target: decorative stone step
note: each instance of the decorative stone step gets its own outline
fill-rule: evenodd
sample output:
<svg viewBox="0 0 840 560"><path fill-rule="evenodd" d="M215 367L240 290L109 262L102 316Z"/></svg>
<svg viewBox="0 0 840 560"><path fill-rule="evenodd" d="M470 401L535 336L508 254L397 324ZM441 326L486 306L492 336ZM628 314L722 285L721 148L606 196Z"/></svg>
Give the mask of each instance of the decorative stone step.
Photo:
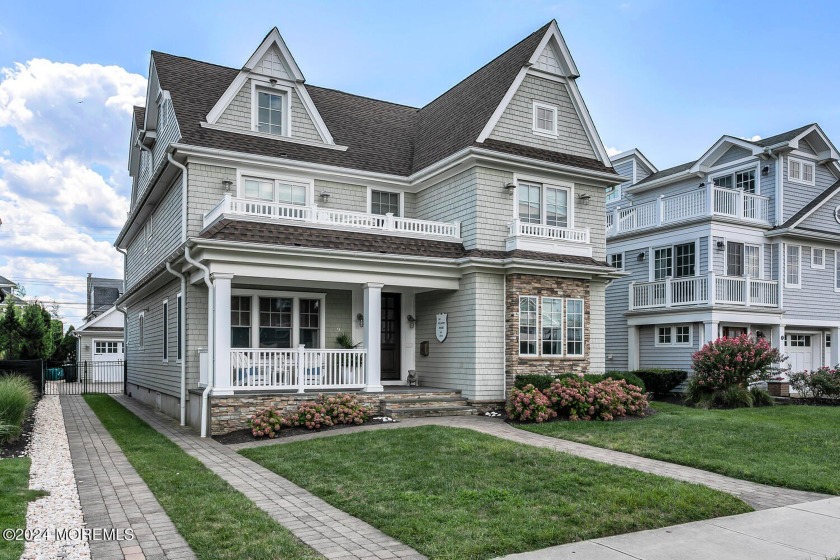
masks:
<svg viewBox="0 0 840 560"><path fill-rule="evenodd" d="M438 399L461 398L461 391L457 390L450 391L434 391L424 392L386 393L382 395L382 400L390 402L401 401L413 401L425 399Z"/></svg>
<svg viewBox="0 0 840 560"><path fill-rule="evenodd" d="M464 406L468 406L466 399L455 397L445 398L436 397L434 398L426 398L406 400L401 400L383 399L381 402L381 408L398 410L410 408L440 408Z"/></svg>
<svg viewBox="0 0 840 560"><path fill-rule="evenodd" d="M423 407L399 409L384 409L383 414L395 419L406 418L429 417L454 416L466 416L475 414L475 409L469 406L451 406L447 407Z"/></svg>

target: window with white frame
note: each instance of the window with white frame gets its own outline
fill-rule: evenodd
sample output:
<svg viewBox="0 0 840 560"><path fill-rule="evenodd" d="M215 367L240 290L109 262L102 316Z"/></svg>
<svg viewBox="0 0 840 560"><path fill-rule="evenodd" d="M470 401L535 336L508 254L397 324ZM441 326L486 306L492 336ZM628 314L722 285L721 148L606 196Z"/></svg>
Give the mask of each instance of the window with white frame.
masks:
<svg viewBox="0 0 840 560"><path fill-rule="evenodd" d="M179 362L183 359L182 352L182 318L183 308L182 310L183 301L182 294L178 293L176 297L176 322L177 320L176 329L176 344L177 342L176 358Z"/></svg>
<svg viewBox="0 0 840 560"><path fill-rule="evenodd" d="M292 330L293 302L292 298L282 297L259 297L259 348L292 348Z"/></svg>
<svg viewBox="0 0 840 560"><path fill-rule="evenodd" d="M162 305L162 357L163 361L168 361L169 351L169 340L168 336L169 332L169 320L168 307L169 309L168 299L164 299Z"/></svg>
<svg viewBox="0 0 840 560"><path fill-rule="evenodd" d="M232 296L231 301L231 348L247 348L251 347L251 297L245 296Z"/></svg>
<svg viewBox="0 0 840 560"><path fill-rule="evenodd" d="M788 179L793 182L811 185L815 185L815 163L790 157L788 160Z"/></svg>
<svg viewBox="0 0 840 560"><path fill-rule="evenodd" d="M306 184L283 180L277 180L254 177L247 177L243 176L241 180L241 196L246 199L259 200L269 202L275 202L292 205L306 205L308 187Z"/></svg>
<svg viewBox="0 0 840 560"><path fill-rule="evenodd" d="M301 294L285 292L276 292L264 295L260 294L246 295L236 294L231 296L231 348L272 348L281 349L296 348L299 344L308 349L322 348L324 344L324 294Z"/></svg>
<svg viewBox="0 0 840 560"><path fill-rule="evenodd" d="M395 216L400 216L400 193L372 190L371 193L371 213L378 215L385 215L389 213Z"/></svg>
<svg viewBox="0 0 840 560"><path fill-rule="evenodd" d="M94 347L94 353L98 355L111 354L123 354L122 342L114 341L96 341Z"/></svg>
<svg viewBox="0 0 840 560"><path fill-rule="evenodd" d="M533 107L533 131L540 134L557 135L557 107L539 102L534 102Z"/></svg>
<svg viewBox="0 0 840 560"><path fill-rule="evenodd" d="M138 313L138 336L137 340L139 349L143 349L145 339L144 335L145 325L145 311Z"/></svg>
<svg viewBox="0 0 840 560"><path fill-rule="evenodd" d="M622 271L624 267L623 257L623 253L615 253L608 256L608 261L611 266Z"/></svg>
<svg viewBox="0 0 840 560"><path fill-rule="evenodd" d="M745 193L756 194L757 190L756 177L756 173L755 169L748 169L717 176L712 179L714 186L722 188L730 188L743 189Z"/></svg>
<svg viewBox="0 0 840 560"><path fill-rule="evenodd" d="M811 268L818 269L825 269L825 251L823 248L811 247Z"/></svg>
<svg viewBox="0 0 840 560"><path fill-rule="evenodd" d="M606 202L608 203L616 201L621 199L621 185L615 185L606 188Z"/></svg>
<svg viewBox="0 0 840 560"><path fill-rule="evenodd" d="M569 213L569 200L570 192L568 188L552 186L529 182L520 181L517 186L518 208L518 214L520 221L527 223L540 224L557 227L571 227Z"/></svg>
<svg viewBox="0 0 840 560"><path fill-rule="evenodd" d="M584 301L581 299L566 299L566 353L570 356L582 356L584 353Z"/></svg>
<svg viewBox="0 0 840 560"><path fill-rule="evenodd" d="M672 257L673 251L671 247L666 247L664 248L659 248L654 250L653 268L654 272L654 280L664 279L672 276L673 272L672 263Z"/></svg>
<svg viewBox="0 0 840 560"><path fill-rule="evenodd" d="M834 278L835 292L840 292L840 251L834 251L834 274L835 274Z"/></svg>
<svg viewBox="0 0 840 560"><path fill-rule="evenodd" d="M286 124L287 118L286 111L286 93L256 89L256 103L257 107L256 118L256 130L265 133L279 135L285 135L287 127Z"/></svg>
<svg viewBox="0 0 840 560"><path fill-rule="evenodd" d="M695 276L696 272L696 260L697 260L695 243L691 242L672 246L655 248L653 250L653 257L652 261L653 275L653 280L661 280L669 277L680 278Z"/></svg>
<svg viewBox="0 0 840 560"><path fill-rule="evenodd" d="M299 306L299 343L304 345L307 348L320 348L320 300L316 299L300 299Z"/></svg>
<svg viewBox="0 0 840 560"><path fill-rule="evenodd" d="M538 298L535 296L520 296L519 301L519 351L520 355L538 355L537 336L537 314Z"/></svg>
<svg viewBox="0 0 840 560"><path fill-rule="evenodd" d="M541 325L542 333L542 355L563 355L563 298L542 297L541 301L542 305Z"/></svg>
<svg viewBox="0 0 840 560"><path fill-rule="evenodd" d="M760 246L736 242L727 242L726 247L726 276L760 278Z"/></svg>
<svg viewBox="0 0 840 560"><path fill-rule="evenodd" d="M656 328L656 335L655 346L692 346L692 330L691 325L669 325L667 326L660 326Z"/></svg>
<svg viewBox="0 0 840 560"><path fill-rule="evenodd" d="M785 274L785 286L797 288L801 286L800 268L801 260L801 247L797 245L786 245Z"/></svg>

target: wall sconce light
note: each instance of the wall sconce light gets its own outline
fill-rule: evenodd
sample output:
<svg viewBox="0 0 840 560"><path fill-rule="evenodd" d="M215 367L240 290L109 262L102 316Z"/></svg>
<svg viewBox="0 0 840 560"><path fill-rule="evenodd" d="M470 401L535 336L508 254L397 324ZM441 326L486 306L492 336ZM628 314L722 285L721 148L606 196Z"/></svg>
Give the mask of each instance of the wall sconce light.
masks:
<svg viewBox="0 0 840 560"><path fill-rule="evenodd" d="M644 261L646 257L646 252L640 252L637 257L638 260L640 261Z"/></svg>
<svg viewBox="0 0 840 560"><path fill-rule="evenodd" d="M277 84L277 79L273 78L270 78L269 83L273 86Z"/></svg>
<svg viewBox="0 0 840 560"><path fill-rule="evenodd" d="M759 330L757 330L755 334L757 339L763 339L765 338L765 334L763 331Z"/></svg>
<svg viewBox="0 0 840 560"><path fill-rule="evenodd" d="M416 318L409 314L407 317L407 319L410 328L415 328Z"/></svg>
<svg viewBox="0 0 840 560"><path fill-rule="evenodd" d="M582 203L586 204L591 199L591 195L584 193L579 193L578 198Z"/></svg>
<svg viewBox="0 0 840 560"><path fill-rule="evenodd" d="M327 192L325 191L321 191L319 195L320 199L321 197L322 202L323 202L327 203L331 195Z"/></svg>
<svg viewBox="0 0 840 560"><path fill-rule="evenodd" d="M725 242L720 240L716 242L716 248L721 251L724 250L725 246Z"/></svg>
<svg viewBox="0 0 840 560"><path fill-rule="evenodd" d="M761 172L762 176L768 176L769 174L769 169L770 171L769 165L766 165L762 167Z"/></svg>
<svg viewBox="0 0 840 560"><path fill-rule="evenodd" d="M514 183L508 183L504 185L504 189L509 192L516 187L516 184Z"/></svg>
<svg viewBox="0 0 840 560"><path fill-rule="evenodd" d="M358 313L356 317L360 327L364 327L364 316L360 313Z"/></svg>
<svg viewBox="0 0 840 560"><path fill-rule="evenodd" d="M700 189L705 188L706 184L704 183L700 183L698 187Z"/></svg>
<svg viewBox="0 0 840 560"><path fill-rule="evenodd" d="M232 188L233 182L229 180L223 180L222 182L225 192L230 192Z"/></svg>

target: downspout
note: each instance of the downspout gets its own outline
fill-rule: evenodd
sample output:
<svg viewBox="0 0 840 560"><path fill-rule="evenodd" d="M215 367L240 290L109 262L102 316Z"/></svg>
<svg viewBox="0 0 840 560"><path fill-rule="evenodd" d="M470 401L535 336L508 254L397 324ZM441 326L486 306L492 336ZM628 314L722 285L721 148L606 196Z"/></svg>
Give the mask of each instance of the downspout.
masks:
<svg viewBox="0 0 840 560"><path fill-rule="evenodd" d="M210 277L210 271L206 266L191 258L189 245L185 249L185 260L189 263L198 268L204 273L204 281L208 288L208 376L207 385L202 394L201 419L201 437L207 437L208 403L209 399L209 395L212 389L215 376L215 363L214 340L215 336L214 313L215 312L214 305L215 293L214 286Z"/></svg>
<svg viewBox="0 0 840 560"><path fill-rule="evenodd" d="M182 243L186 242L187 232L187 197L188 175L188 170L186 166L178 162L173 157L168 151L167 156L168 161L182 171L182 188L181 215Z"/></svg>
<svg viewBox="0 0 840 560"><path fill-rule="evenodd" d="M170 262L166 261L166 270L180 279L181 295L180 307L178 311L178 315L180 319L179 329L181 334L179 348L181 358L180 377L180 426L186 426L186 398L187 394L186 387L186 315L185 311L186 307L186 296L187 290L186 277L183 273L175 271L172 267Z"/></svg>

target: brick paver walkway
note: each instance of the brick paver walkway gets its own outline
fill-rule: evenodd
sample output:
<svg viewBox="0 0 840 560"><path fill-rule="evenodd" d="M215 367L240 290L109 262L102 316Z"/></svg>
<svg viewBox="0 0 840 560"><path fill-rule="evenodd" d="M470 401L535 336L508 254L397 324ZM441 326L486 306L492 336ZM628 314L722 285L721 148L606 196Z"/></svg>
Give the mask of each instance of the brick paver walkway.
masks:
<svg viewBox="0 0 840 560"><path fill-rule="evenodd" d="M238 454L232 449L209 438L200 438L189 428L180 426L172 419L129 397L118 395L115 399L155 429L169 438L186 452L197 459L247 497L302 541L329 559L377 559L396 558L416 560L425 559L420 553L364 522L332 506L284 478Z"/></svg>
<svg viewBox="0 0 840 560"><path fill-rule="evenodd" d="M476 431L512 441L567 453L596 461L629 468L692 483L699 484L734 495L758 510L773 508L825 499L832 496L815 493L769 486L675 464L533 433L513 427L501 420L478 416L405 419L398 423L364 426L353 430L395 429L427 425L436 425L471 429ZM237 450L249 447L285 443L320 437L328 437L349 433L342 430L337 430L228 446Z"/></svg>
<svg viewBox="0 0 840 560"><path fill-rule="evenodd" d="M85 523L88 528L100 528L122 530L133 529L135 540L89 541L92 560L122 558L130 560L194 559L195 555L142 479L130 464L117 443L110 435L81 396L60 396L72 461Z"/></svg>

